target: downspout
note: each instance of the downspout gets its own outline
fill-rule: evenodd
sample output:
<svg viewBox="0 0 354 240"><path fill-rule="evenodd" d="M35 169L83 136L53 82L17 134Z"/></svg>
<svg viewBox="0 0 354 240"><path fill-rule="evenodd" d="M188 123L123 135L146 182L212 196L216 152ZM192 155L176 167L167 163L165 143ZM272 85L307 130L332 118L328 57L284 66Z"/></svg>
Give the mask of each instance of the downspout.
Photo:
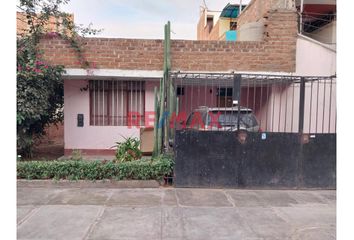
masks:
<svg viewBox="0 0 354 240"><path fill-rule="evenodd" d="M159 155L158 146L158 129L159 123L158 118L159 120L158 114L159 116L159 112L158 95L157 88L155 85L154 90L154 110L155 114L154 123L154 141L152 157L156 157ZM160 82L161 84L161 81Z"/></svg>
<svg viewBox="0 0 354 240"><path fill-rule="evenodd" d="M240 0L239 10L239 14L237 15L240 15L242 11L242 0Z"/></svg>
<svg viewBox="0 0 354 240"><path fill-rule="evenodd" d="M300 7L300 34L302 34L303 30L303 4L304 0L301 0Z"/></svg>

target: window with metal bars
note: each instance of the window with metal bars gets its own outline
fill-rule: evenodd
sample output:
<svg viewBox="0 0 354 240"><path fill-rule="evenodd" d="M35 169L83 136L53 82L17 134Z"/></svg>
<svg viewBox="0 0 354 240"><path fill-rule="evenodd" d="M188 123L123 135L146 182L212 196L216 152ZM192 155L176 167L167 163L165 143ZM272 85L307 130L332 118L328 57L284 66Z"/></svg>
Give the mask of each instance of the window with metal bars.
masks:
<svg viewBox="0 0 354 240"><path fill-rule="evenodd" d="M140 126L144 124L145 100L145 81L130 81L108 80L90 80L89 84L90 94L90 125L97 126L125 126L138 125Z"/></svg>

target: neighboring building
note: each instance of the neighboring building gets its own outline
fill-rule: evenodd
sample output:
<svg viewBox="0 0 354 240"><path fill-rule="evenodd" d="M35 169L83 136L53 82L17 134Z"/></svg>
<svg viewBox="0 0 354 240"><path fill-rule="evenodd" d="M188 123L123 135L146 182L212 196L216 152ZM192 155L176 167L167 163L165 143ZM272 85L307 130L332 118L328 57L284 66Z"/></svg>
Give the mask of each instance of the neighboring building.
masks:
<svg viewBox="0 0 354 240"><path fill-rule="evenodd" d="M300 75L336 75L336 0L302 0L304 1L296 0L296 6L300 16L299 31L297 41L296 64L296 73Z"/></svg>
<svg viewBox="0 0 354 240"><path fill-rule="evenodd" d="M67 71L64 82L65 154L70 155L74 149L80 149L85 154L113 154L112 146L117 142L128 136L140 137L140 129L129 125L128 120L130 111L141 114L141 119L133 119L140 125L153 125L154 113L154 87L159 87L159 82L163 75L163 40L126 39L114 38L89 38L85 39L84 55L88 61L96 65L96 69L83 69L77 60L77 56L69 44L64 40L55 37L43 39L40 46L46 61L53 64L63 64ZM172 71L221 73L242 72L292 75L297 73L299 60L297 47L299 43L298 26L298 13L292 0L282 0L262 1L252 0L237 18L237 27L239 34L236 42L211 40L207 41L179 40L171 40L171 59ZM191 105L186 108L195 108L199 98L220 105L216 100L218 91L214 90L215 85L209 87L208 96L199 96L199 87L190 87L180 91L180 98L181 108L189 101ZM262 108L266 106L284 114L284 110L273 107L285 102L281 100L291 91L291 84L288 88L280 89L269 89L270 101L263 106L259 106L255 113L258 118L265 114ZM220 27L220 13L207 11L204 15L206 22L199 22L202 27L198 27L198 40L207 36L205 30L212 32ZM250 91L253 95L254 103L258 102L261 98L258 93L259 86L250 86ZM281 124L270 116L266 116L275 124ZM227 102L228 92L225 88L225 101ZM265 129L267 123L263 121L261 128ZM209 15L213 15L213 21L207 19ZM331 110L335 114L335 107ZM245 41L241 39L253 39ZM335 106L335 101L331 102Z"/></svg>
<svg viewBox="0 0 354 240"><path fill-rule="evenodd" d="M296 0L296 6L301 16L300 28L300 32L304 35L314 39L324 44L332 45L336 45L336 0L302 0L304 1Z"/></svg>
<svg viewBox="0 0 354 240"><path fill-rule="evenodd" d="M263 41L266 33L266 28L268 11L275 9L295 9L300 17L299 20L296 49L296 73L300 75L320 75L327 76L336 74L336 0L274 0L266 1L252 0L243 9L240 14L240 6L237 4L227 4L222 11L210 11L204 7L201 11L197 29L197 40L204 40L251 41Z"/></svg>
<svg viewBox="0 0 354 240"><path fill-rule="evenodd" d="M200 17L197 28L197 40L219 40L236 41L237 37L237 18L240 13L240 4L228 4L222 11L211 11L206 8L202 8L200 13ZM242 5L243 10L247 5Z"/></svg>
<svg viewBox="0 0 354 240"><path fill-rule="evenodd" d="M200 18L197 27L197 40L220 40L218 39L219 35L219 31L216 31L214 26L215 26L219 18L220 12L221 11L212 11L208 10L205 8L201 8L200 13ZM214 28L214 34L211 33ZM214 39L211 39L211 37L214 37Z"/></svg>

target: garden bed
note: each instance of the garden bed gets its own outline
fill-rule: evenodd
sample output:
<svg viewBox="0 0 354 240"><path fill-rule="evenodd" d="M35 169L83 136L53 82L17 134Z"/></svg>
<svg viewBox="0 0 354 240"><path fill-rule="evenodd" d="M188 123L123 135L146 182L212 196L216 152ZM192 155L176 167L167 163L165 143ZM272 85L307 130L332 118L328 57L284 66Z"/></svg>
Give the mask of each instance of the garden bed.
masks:
<svg viewBox="0 0 354 240"><path fill-rule="evenodd" d="M171 174L173 169L173 160L168 157L162 156L155 159L145 159L126 162L116 163L112 161L88 161L78 160L56 161L26 161L17 163L17 179L53 179L60 180L58 179L77 180L100 180L104 179L123 180L161 180L166 176Z"/></svg>

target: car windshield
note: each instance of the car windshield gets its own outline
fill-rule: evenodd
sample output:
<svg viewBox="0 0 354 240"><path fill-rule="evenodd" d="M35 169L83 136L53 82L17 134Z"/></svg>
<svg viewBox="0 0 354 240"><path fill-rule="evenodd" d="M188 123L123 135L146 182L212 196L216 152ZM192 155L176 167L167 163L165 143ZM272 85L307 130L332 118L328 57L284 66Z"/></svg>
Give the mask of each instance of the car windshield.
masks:
<svg viewBox="0 0 354 240"><path fill-rule="evenodd" d="M201 127L202 124L205 124L206 114L206 112L204 111L195 111L191 113L186 122L186 126L191 126L191 125L194 120L194 126Z"/></svg>
<svg viewBox="0 0 354 240"><path fill-rule="evenodd" d="M233 126L237 125L238 113L237 111L231 112L233 111L220 111L219 110L220 114L218 118L219 124L222 126ZM258 125L257 121L254 115L251 113L245 111L241 111L240 114L240 125L245 127L248 128L253 127ZM208 115L208 123L210 123L211 119L210 115ZM216 115L218 112L213 110L212 114Z"/></svg>

